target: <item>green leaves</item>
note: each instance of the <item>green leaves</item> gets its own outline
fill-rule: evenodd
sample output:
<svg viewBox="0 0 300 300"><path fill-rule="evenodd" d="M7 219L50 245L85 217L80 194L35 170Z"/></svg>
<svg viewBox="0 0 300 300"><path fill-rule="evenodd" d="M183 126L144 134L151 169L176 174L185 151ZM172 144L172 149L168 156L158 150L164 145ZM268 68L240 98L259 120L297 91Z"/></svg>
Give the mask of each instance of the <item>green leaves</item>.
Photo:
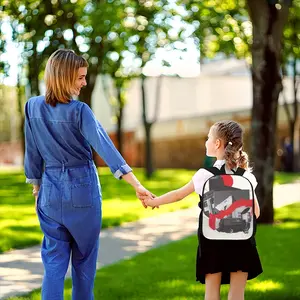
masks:
<svg viewBox="0 0 300 300"><path fill-rule="evenodd" d="M294 0L293 5L290 9L289 18L284 30L283 56L283 60L284 64L288 64L290 62L288 61L299 60L300 58L300 5L300 1L298 0Z"/></svg>
<svg viewBox="0 0 300 300"><path fill-rule="evenodd" d="M173 8L168 6L168 2L155 0L104 0L100 1L84 0L54 0L50 1L32 0L17 0L15 1L6 1L5 10L10 19L13 30L13 38L23 49L22 53L23 63L29 65L29 78L34 77L32 74L41 72L49 55L59 48L70 48L83 55L90 63L89 73L91 77L103 72L118 77L138 74L143 66L151 59L158 47L166 47L172 40L167 33L171 26L167 19L173 17ZM133 67L125 67L130 59Z"/></svg>
<svg viewBox="0 0 300 300"><path fill-rule="evenodd" d="M239 1L227 0L223 1L217 0L211 0L197 1L193 0L191 1L181 1L182 5L184 5L189 14L185 18L186 22L196 24L196 29L194 33L195 37L199 40L200 46L200 52L202 57L213 58L218 53L223 53L227 56L231 56L234 55L239 58L243 57L249 60L250 56L249 45L252 41L251 32L251 24L248 19L248 14L245 5L245 1Z"/></svg>

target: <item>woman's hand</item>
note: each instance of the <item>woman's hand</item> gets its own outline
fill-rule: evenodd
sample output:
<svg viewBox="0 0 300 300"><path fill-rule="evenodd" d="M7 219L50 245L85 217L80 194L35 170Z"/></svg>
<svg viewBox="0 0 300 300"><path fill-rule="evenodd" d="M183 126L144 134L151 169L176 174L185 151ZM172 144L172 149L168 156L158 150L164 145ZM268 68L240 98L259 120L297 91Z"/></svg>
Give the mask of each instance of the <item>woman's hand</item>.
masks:
<svg viewBox="0 0 300 300"><path fill-rule="evenodd" d="M37 206L37 202L38 196L35 196L35 209L37 213L37 208L38 210Z"/></svg>
<svg viewBox="0 0 300 300"><path fill-rule="evenodd" d="M35 186L34 184L32 193L35 199L35 209L37 213L37 204L39 189L41 187L37 186Z"/></svg>

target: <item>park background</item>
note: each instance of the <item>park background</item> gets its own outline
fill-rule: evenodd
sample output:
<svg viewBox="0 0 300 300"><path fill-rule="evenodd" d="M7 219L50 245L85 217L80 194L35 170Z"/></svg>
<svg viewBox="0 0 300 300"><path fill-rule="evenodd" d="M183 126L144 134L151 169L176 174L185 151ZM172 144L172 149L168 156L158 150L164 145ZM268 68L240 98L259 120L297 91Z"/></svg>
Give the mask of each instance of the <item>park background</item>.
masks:
<svg viewBox="0 0 300 300"><path fill-rule="evenodd" d="M186 183L198 168L211 163L205 156L204 144L209 127L217 120L232 119L241 123L245 130L245 150L249 152L253 169L259 183L257 191L262 213L260 220L274 235L278 227L293 228L293 232L283 236L290 236L291 240L285 242L295 251L295 234L299 232L299 204L288 208L274 210L273 199L273 184L284 184L299 181L299 146L300 123L299 112L300 0L219 1L215 0L196 1L180 0L115 0L103 1L75 0L32 1L26 0L10 1L2 0L0 4L0 112L1 224L2 252L39 243L41 236L31 203L30 187L25 185L22 168L24 147L23 133L24 105L29 98L44 92L43 73L48 56L58 48L69 48L84 56L89 62L88 84L78 99L90 105L97 117L129 164L134 168L145 184L159 194ZM103 198L108 200L104 212L104 228L145 217L150 217L152 213L139 211L130 190L109 178L106 168L98 168L103 188ZM287 284L269 284L273 297L279 290L278 299L289 289ZM195 195L184 203L165 208L162 212L195 205ZM294 258L296 269L291 271L292 285L300 276L299 258ZM299 289L295 285L286 299L299 299ZM99 167L105 165L95 153L95 161ZM282 263L280 270L287 268L288 262ZM277 255L281 250L275 247L272 251ZM294 196L287 193L286 198Z"/></svg>

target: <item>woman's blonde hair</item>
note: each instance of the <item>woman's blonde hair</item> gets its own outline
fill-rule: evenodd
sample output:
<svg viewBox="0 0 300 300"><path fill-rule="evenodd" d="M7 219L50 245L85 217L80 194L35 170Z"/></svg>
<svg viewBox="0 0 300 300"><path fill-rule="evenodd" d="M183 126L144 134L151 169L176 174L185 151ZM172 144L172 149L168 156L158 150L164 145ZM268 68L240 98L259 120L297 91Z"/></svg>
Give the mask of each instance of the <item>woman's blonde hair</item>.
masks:
<svg viewBox="0 0 300 300"><path fill-rule="evenodd" d="M52 106L56 106L57 102L64 103L69 103L72 97L75 82L78 75L78 69L82 67L88 67L87 61L82 57L77 55L73 50L63 49L59 49L54 52L50 57L47 62L45 71L45 75L46 93L45 98L46 102Z"/></svg>
<svg viewBox="0 0 300 300"><path fill-rule="evenodd" d="M249 162L248 155L243 149L243 130L241 126L237 122L233 121L220 121L215 123L212 127L213 133L215 138L223 141L224 145L225 155L224 153L224 158L229 168L233 169L237 167L240 167L244 169L249 170Z"/></svg>

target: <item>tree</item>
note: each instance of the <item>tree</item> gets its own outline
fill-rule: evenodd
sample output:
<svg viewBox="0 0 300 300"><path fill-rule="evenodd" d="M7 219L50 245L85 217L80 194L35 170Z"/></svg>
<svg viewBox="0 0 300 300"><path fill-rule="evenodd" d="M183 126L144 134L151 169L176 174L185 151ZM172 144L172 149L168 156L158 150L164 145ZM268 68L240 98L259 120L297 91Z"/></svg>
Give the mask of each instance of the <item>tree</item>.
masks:
<svg viewBox="0 0 300 300"><path fill-rule="evenodd" d="M82 90L81 97L88 105L91 105L91 98L97 76L101 73L103 61L112 41L115 39L113 30L114 26L123 27L121 22L125 15L124 11L125 7L124 1L117 0L111 1L102 1L80 0L76 1L76 5L71 0L61 1L42 1L18 0L8 2L5 8L11 19L11 23L14 29L14 39L24 45L23 58L28 67L28 81L31 88L31 94L35 95L40 93L39 88L39 81L46 61L50 54L59 48L68 48L73 49L77 53L84 56L89 61L89 71L87 77L87 84L86 88Z"/></svg>
<svg viewBox="0 0 300 300"><path fill-rule="evenodd" d="M108 100L112 110L113 117L116 121L115 122L117 126L117 147L120 153L123 154L123 114L125 105L127 101L126 97L126 93L127 87L132 77L123 76L120 74L121 72L119 68L115 73L110 73L112 80L114 84L114 88L116 92L116 95L112 94L115 91L110 91L109 87L107 86L107 82L105 78L106 77L102 77L102 83L105 95Z"/></svg>
<svg viewBox="0 0 300 300"><path fill-rule="evenodd" d="M76 22L76 16L73 12L74 5L69 1L61 2L63 1L41 1L18 0L7 2L4 7L6 12L9 17L13 32L13 38L19 45L23 47L22 55L23 59L23 63L27 68L27 77L31 96L40 94L40 77L46 61L50 54L62 46L67 47L76 48L73 50L79 50L76 46L74 34L71 41L66 39L64 35L67 30ZM81 15L82 7L78 2L77 11L81 8L77 15Z"/></svg>
<svg viewBox="0 0 300 300"><path fill-rule="evenodd" d="M131 0L132 14L135 20L131 26L132 31L131 38L129 41L130 47L134 53L136 59L139 63L139 71L141 82L142 121L143 121L145 137L144 155L145 169L147 178L151 177L154 171L152 155L151 134L151 130L157 119L160 99L159 94L162 77L159 77L158 82L158 88L156 94L155 114L151 119L148 113L149 103L147 98L146 85L146 76L142 73L143 69L148 62L155 57L156 52L158 48L173 49L172 42L175 40L182 40L178 35L170 35L169 31L172 27L172 17L175 15L179 15L164 1L153 1ZM164 63L162 60L162 66Z"/></svg>
<svg viewBox="0 0 300 300"><path fill-rule="evenodd" d="M23 81L23 69L22 64L19 64L18 67L19 69L17 81L17 94L18 110L20 122L19 133L20 131L20 139L22 154L22 159L24 159L25 151L25 137L24 128L25 116L24 112L25 98L25 87L22 81ZM23 165L23 160L22 163Z"/></svg>
<svg viewBox="0 0 300 300"><path fill-rule="evenodd" d="M289 3L283 2L280 4L275 1L248 0L249 13L253 28L252 63L253 101L251 130L252 128L252 147L251 151L255 169L254 171L259 184L256 190L261 207L262 213L260 217L260 222L265 223L271 223L274 221L273 198L274 167L275 161L276 138L278 99L282 89L281 66L282 40L284 27L287 21L289 9Z"/></svg>
<svg viewBox="0 0 300 300"><path fill-rule="evenodd" d="M299 103L298 98L298 90L300 81L298 77L299 75L299 71L297 67L298 63L300 60L300 45L298 33L300 32L300 0L296 1L293 1L293 5L290 10L289 19L284 31L283 56L282 72L284 76L288 76L292 72L292 77L293 85L292 89L293 93L292 98L293 100L292 107L290 108L286 99L286 93L283 86L282 94L284 101L284 107L287 115L289 127L289 132L292 152L290 154L289 161L290 159L290 164L293 168L294 171L296 171L300 165L297 164L299 157L299 145L294 144L297 139L294 138L297 136L299 137L300 132L300 128L296 127L300 125L297 121L299 117L298 107ZM291 69L289 73L288 71L289 67Z"/></svg>
<svg viewBox="0 0 300 300"><path fill-rule="evenodd" d="M74 6L74 0L57 1L25 0L8 1L5 8L10 17L14 31L14 39L24 46L24 60L28 71L27 75L32 95L39 94L39 82L47 57L58 48L72 48L79 54L83 55L89 61L89 69L87 77L87 86L82 90L80 98L89 105L91 105L91 99L98 74L110 72L115 81L118 92L118 110L117 114L119 147L121 147L121 128L124 103L124 88L130 78L132 71L122 76L117 75L122 68L123 54L112 67L106 68L110 64L108 55L134 51L134 59L139 58L142 62L134 69L142 69L155 51L156 46L165 46L163 32L158 27L171 28L163 23L166 17L166 11L163 17L158 15L164 5L160 0L154 2L138 0L77 0ZM148 162L152 165L151 158Z"/></svg>
<svg viewBox="0 0 300 300"><path fill-rule="evenodd" d="M239 0L235 1L227 0L223 1L219 0L212 1L208 0L199 1L195 0L182 0L181 3L184 4L187 12L183 20L189 24L193 24L195 28L193 35L200 52L200 60L202 61L206 58L210 59L215 57L219 52L228 57L245 58L250 64L251 60L251 55L249 45L252 41L251 24L249 20L247 9L244 0Z"/></svg>
<svg viewBox="0 0 300 300"><path fill-rule="evenodd" d="M137 70L126 65L125 61L130 57L130 46L129 42L131 31L130 29L126 27L126 17L123 26L117 26L113 29L118 38L114 39L111 43L110 48L103 62L102 73L105 74L111 78L113 82L113 88L116 90L111 92L107 84L106 77L102 76L102 82L103 88L112 110L114 120L117 126L117 146L120 153L123 154L123 118L124 108L127 101L126 96L127 88L131 80L137 76Z"/></svg>
<svg viewBox="0 0 300 300"><path fill-rule="evenodd" d="M190 12L185 20L195 22L197 39L202 56L210 58L219 53L240 58L246 58L251 67L253 87L253 99L251 129L252 139L251 144L251 155L254 165L254 172L259 183L256 192L261 205L261 212L260 222L273 223L273 188L276 132L278 100L282 85L280 70L283 30L287 20L290 1L262 0L234 1L230 0L200 1L184 1Z"/></svg>
<svg viewBox="0 0 300 300"><path fill-rule="evenodd" d="M4 25L6 15L5 17L4 11L3 13L0 9L0 84L2 84L4 78L8 75L9 69L10 66L9 66L8 62L3 59L3 56L6 51L6 39L5 34L2 30L2 25Z"/></svg>

